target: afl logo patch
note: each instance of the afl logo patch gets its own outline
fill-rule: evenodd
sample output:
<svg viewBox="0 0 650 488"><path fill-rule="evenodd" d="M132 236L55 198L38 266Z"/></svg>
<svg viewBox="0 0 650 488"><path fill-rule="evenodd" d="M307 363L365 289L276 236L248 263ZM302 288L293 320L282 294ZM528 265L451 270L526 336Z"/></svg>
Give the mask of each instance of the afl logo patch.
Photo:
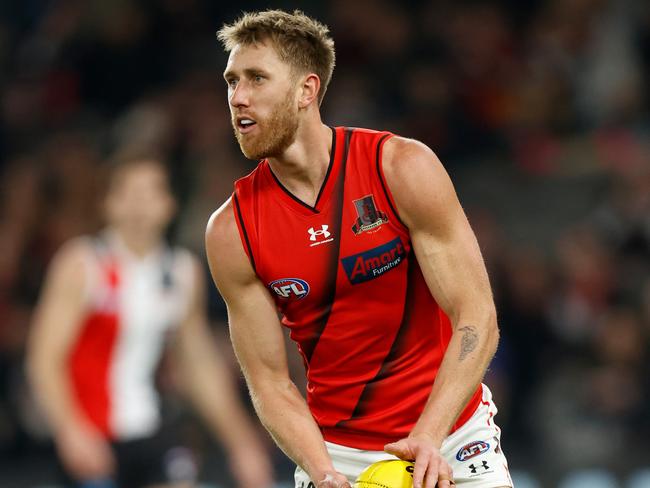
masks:
<svg viewBox="0 0 650 488"><path fill-rule="evenodd" d="M490 445L486 442L482 441L474 441L464 446L457 452L456 457L457 460L462 462L470 459L482 454L486 452L490 449Z"/></svg>
<svg viewBox="0 0 650 488"><path fill-rule="evenodd" d="M310 288L308 283L304 280L296 278L283 278L271 282L268 286L278 297L285 299L294 299L299 300L304 298L309 294Z"/></svg>

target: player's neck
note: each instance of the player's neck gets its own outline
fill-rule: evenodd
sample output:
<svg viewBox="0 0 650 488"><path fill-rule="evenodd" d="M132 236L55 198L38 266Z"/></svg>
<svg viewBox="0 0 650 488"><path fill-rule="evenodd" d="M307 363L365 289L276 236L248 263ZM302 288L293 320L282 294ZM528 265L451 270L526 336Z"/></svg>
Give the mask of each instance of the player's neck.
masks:
<svg viewBox="0 0 650 488"><path fill-rule="evenodd" d="M118 244L126 253L140 259L145 257L153 253L159 249L161 245L161 237L157 235L153 235L148 233L134 232L115 226L109 227L109 233Z"/></svg>
<svg viewBox="0 0 650 488"><path fill-rule="evenodd" d="M332 147L332 129L322 123L319 118L318 123L305 124L299 128L294 143L279 157L267 159L275 175L287 190L304 202L311 205L315 203L328 169Z"/></svg>

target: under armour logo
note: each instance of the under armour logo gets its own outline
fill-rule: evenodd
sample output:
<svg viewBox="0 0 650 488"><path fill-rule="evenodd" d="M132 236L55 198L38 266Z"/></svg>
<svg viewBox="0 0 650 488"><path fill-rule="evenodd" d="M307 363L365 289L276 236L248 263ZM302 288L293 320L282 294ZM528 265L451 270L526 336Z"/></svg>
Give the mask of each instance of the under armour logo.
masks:
<svg viewBox="0 0 650 488"><path fill-rule="evenodd" d="M310 235L310 240L312 241L316 241L318 237L319 236L323 236L321 237L325 239L329 237L330 237L331 233L328 230L329 225L323 224L321 229L320 230L316 230L312 227L308 229L308 231Z"/></svg>
<svg viewBox="0 0 650 488"><path fill-rule="evenodd" d="M476 474L478 468L482 467L483 468L487 471L489 468L487 461L482 461L482 465L480 466L476 466L473 464L469 465L472 474Z"/></svg>

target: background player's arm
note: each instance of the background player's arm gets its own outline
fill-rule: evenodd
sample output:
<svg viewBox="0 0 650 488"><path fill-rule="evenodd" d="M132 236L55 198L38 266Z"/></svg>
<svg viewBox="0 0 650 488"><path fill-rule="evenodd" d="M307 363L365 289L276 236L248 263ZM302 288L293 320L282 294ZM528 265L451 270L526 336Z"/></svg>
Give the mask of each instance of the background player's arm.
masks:
<svg viewBox="0 0 650 488"><path fill-rule="evenodd" d="M320 481L328 474L338 481L332 483L317 483L319 487L350 487L341 475L336 474L319 429L295 384L290 380L282 331L273 301L265 287L257 278L243 249L234 218L232 205L229 201L212 216L208 225L206 240L208 259L214 280L227 304L231 338L237 356L247 381L255 408L262 422L283 451L307 472L314 481Z"/></svg>
<svg viewBox="0 0 650 488"><path fill-rule="evenodd" d="M177 358L181 373L183 389L215 435L224 445L230 457L230 466L241 487L252 488L262 488L269 487L273 484L271 463L259 437L243 405L239 399L232 372L215 346L215 338L209 329L206 314L206 294L204 278L198 263L194 262L194 285L189 314L180 327L176 346Z"/></svg>
<svg viewBox="0 0 650 488"><path fill-rule="evenodd" d="M86 269L88 253L92 252L82 240L75 240L65 245L52 260L33 318L27 353L27 369L32 388L44 412L54 436L62 461L72 475L81 479L106 476L113 468L113 460L108 445L79 408L73 397L67 367L69 352L79 333L85 308Z"/></svg>
<svg viewBox="0 0 650 488"><path fill-rule="evenodd" d="M452 322L453 334L424 411L410 436L429 436L438 449L483 377L490 361L496 350L499 336L493 299L487 274L477 241L460 204L448 175L439 160L429 148L418 142L395 137L385 143L383 161L384 173L401 218L410 231L414 250L430 291Z"/></svg>

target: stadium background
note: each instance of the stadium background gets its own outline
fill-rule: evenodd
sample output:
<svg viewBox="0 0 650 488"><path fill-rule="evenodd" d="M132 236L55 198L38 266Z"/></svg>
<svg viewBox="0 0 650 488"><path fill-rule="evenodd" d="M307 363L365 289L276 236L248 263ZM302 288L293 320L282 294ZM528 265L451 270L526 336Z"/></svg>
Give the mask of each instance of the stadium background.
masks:
<svg viewBox="0 0 650 488"><path fill-rule="evenodd" d="M522 487L572 486L650 487L641 477L650 466L649 350L650 316L650 3L642 0L361 1L219 3L209 0L2 0L0 7L0 488L46 486L53 451L24 379L23 360L31 313L48 260L66 238L98 229L100 219L97 198L103 161L117 149L143 147L159 150L171 164L182 210L171 232L172 238L202 254L203 229L209 213L230 194L233 179L253 169L236 148L230 125L222 72L226 58L214 35L219 26L245 10L271 7L300 8L329 24L337 47L337 67L323 107L325 123L387 129L424 141L436 151L453 177L487 261L497 303L503 339L487 379L497 399L504 446ZM165 381L170 405L202 455L206 484L230 486L219 451ZM216 294L211 301L215 332L225 336L224 310ZM280 479L289 480L290 465L274 450ZM571 478L587 469L596 478Z"/></svg>

